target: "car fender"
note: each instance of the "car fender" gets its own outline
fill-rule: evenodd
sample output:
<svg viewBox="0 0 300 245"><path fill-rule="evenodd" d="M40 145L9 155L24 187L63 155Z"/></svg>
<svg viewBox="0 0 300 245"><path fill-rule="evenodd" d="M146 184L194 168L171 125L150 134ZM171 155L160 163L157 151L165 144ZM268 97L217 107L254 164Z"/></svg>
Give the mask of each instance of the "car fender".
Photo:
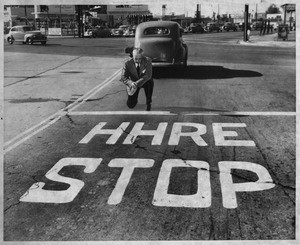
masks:
<svg viewBox="0 0 300 245"><path fill-rule="evenodd" d="M9 34L7 35L6 36L6 41L8 38L12 38L10 39L15 40L13 36L14 35Z"/></svg>
<svg viewBox="0 0 300 245"><path fill-rule="evenodd" d="M28 38L34 36L31 34L25 34L24 36L24 40L25 42Z"/></svg>
<svg viewBox="0 0 300 245"><path fill-rule="evenodd" d="M188 51L187 45L184 43L181 44L183 45L180 45L179 53L178 58L179 61L184 61Z"/></svg>

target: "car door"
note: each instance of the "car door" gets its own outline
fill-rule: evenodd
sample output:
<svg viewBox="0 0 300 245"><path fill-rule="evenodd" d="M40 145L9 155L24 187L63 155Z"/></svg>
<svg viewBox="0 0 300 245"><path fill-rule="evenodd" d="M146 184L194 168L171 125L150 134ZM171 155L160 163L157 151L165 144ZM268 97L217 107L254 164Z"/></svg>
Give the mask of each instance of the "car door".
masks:
<svg viewBox="0 0 300 245"><path fill-rule="evenodd" d="M16 41L24 41L25 32L23 28L24 27L17 27L16 30L14 37Z"/></svg>
<svg viewBox="0 0 300 245"><path fill-rule="evenodd" d="M17 27L12 27L10 31L10 36L11 36L15 39L16 39L17 31Z"/></svg>

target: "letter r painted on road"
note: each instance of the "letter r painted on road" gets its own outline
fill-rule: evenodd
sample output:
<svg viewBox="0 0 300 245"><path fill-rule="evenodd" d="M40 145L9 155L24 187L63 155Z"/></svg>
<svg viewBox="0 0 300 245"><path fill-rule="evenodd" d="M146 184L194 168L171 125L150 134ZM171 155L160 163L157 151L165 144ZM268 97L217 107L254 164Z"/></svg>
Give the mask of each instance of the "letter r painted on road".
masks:
<svg viewBox="0 0 300 245"><path fill-rule="evenodd" d="M255 146L255 142L251 140L226 140L225 137L236 137L238 136L237 132L233 131L223 131L223 127L246 127L246 124L242 123L214 123L212 124L214 135L215 141L215 145L218 146L247 146L247 147L251 146Z"/></svg>
<svg viewBox="0 0 300 245"><path fill-rule="evenodd" d="M198 146L207 146L207 144L202 138L200 135L202 135L206 134L206 126L202 124L196 123L192 123L182 122L184 123L178 122L174 122L172 130L168 144L171 145L178 145L180 140L180 137L187 136L191 137ZM192 127L197 129L197 131L191 132L182 132L182 128L185 127Z"/></svg>
<svg viewBox="0 0 300 245"><path fill-rule="evenodd" d="M123 168L115 187L108 200L108 204L116 204L120 203L130 180L132 175L135 168L150 168L152 167L154 163L154 159L135 159L121 158L117 158L112 160L111 160L108 166L111 167Z"/></svg>
<svg viewBox="0 0 300 245"><path fill-rule="evenodd" d="M126 129L130 123L128 122L124 122L116 129L102 129L106 124L106 122L101 122L93 128L79 143L84 144L85 144L89 143L92 138L97 135L103 134L106 135L106 134L111 135L107 141L106 144L115 144L119 138Z"/></svg>
<svg viewBox="0 0 300 245"><path fill-rule="evenodd" d="M186 161L179 159L168 159L163 162L159 175L156 186L153 199L153 205L158 206L179 207L202 208L211 207L211 189L210 182L209 163L202 161ZM198 189L196 194L188 195L182 195L168 194L168 190L172 168L176 167L193 167L198 169Z"/></svg>
<svg viewBox="0 0 300 245"><path fill-rule="evenodd" d="M237 208L237 203L236 192L248 192L265 190L273 188L275 185L267 169L262 166L261 165L249 162L220 161L219 164L220 176L221 188L223 200L223 207L230 209ZM233 169L247 170L256 173L259 179L255 182L233 183L233 179L231 171Z"/></svg>
<svg viewBox="0 0 300 245"><path fill-rule="evenodd" d="M64 158L59 161L47 172L45 176L50 180L58 182L65 183L70 185L67 190L57 190L55 191L42 189L45 184L44 182L38 182L32 185L23 196L20 197L20 201L25 202L53 203L67 203L73 201L84 185L83 181L76 179L62 176L58 174L61 169L66 166L85 166L84 173L90 173L94 172L101 162L103 158Z"/></svg>

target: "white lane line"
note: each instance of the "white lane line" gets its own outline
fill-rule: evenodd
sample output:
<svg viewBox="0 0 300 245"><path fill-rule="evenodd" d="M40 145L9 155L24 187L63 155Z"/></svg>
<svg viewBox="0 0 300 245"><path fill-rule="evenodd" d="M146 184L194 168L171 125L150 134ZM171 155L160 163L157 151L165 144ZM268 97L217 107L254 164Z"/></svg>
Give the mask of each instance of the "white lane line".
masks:
<svg viewBox="0 0 300 245"><path fill-rule="evenodd" d="M44 129L48 127L54 123L62 117L68 114L68 110L69 111L75 107L76 108L97 92L98 92L107 85L111 82L118 76L120 75L121 69L119 69L102 83L101 83L95 87L79 98L71 104L70 104L66 107L60 110L38 124L32 127L20 134L13 138L7 142L4 143L4 153L6 153L22 143Z"/></svg>
<svg viewBox="0 0 300 245"><path fill-rule="evenodd" d="M91 115L177 115L177 113L173 113L168 111L77 111L75 112L69 112L68 115L72 116Z"/></svg>
<svg viewBox="0 0 300 245"><path fill-rule="evenodd" d="M198 112L192 113L186 112L182 112L182 114L190 116L220 116L224 115L231 116L285 116L296 116L296 112L244 112L240 111L224 112L207 111L203 112ZM67 114L71 116L92 115L145 115L178 115L178 112L164 111L77 111L75 112L70 112Z"/></svg>
<svg viewBox="0 0 300 245"><path fill-rule="evenodd" d="M30 138L34 135L38 133L48 127L56 122L63 116L65 115L62 115L54 119L48 123L43 126L42 126L36 130L32 133L23 138L22 138L14 144L10 145L12 146L5 147L4 152L5 153L9 152L11 150L17 146L24 142Z"/></svg>
<svg viewBox="0 0 300 245"><path fill-rule="evenodd" d="M215 115L219 116L222 115L235 116L233 115L242 116L296 116L296 112L275 112L277 111L270 112L266 111L258 112L246 112L238 111L224 112L220 112L208 111L207 112L203 112L189 113L185 114L188 115L196 115L194 116L201 115Z"/></svg>

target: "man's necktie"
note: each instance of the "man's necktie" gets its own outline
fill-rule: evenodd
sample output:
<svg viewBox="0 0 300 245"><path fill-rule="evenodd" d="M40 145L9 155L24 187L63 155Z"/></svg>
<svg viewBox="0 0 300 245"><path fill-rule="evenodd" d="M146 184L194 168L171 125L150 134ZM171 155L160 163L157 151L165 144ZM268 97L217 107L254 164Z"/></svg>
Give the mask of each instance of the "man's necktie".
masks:
<svg viewBox="0 0 300 245"><path fill-rule="evenodd" d="M136 67L138 76L139 76L140 72L140 65L138 63Z"/></svg>

